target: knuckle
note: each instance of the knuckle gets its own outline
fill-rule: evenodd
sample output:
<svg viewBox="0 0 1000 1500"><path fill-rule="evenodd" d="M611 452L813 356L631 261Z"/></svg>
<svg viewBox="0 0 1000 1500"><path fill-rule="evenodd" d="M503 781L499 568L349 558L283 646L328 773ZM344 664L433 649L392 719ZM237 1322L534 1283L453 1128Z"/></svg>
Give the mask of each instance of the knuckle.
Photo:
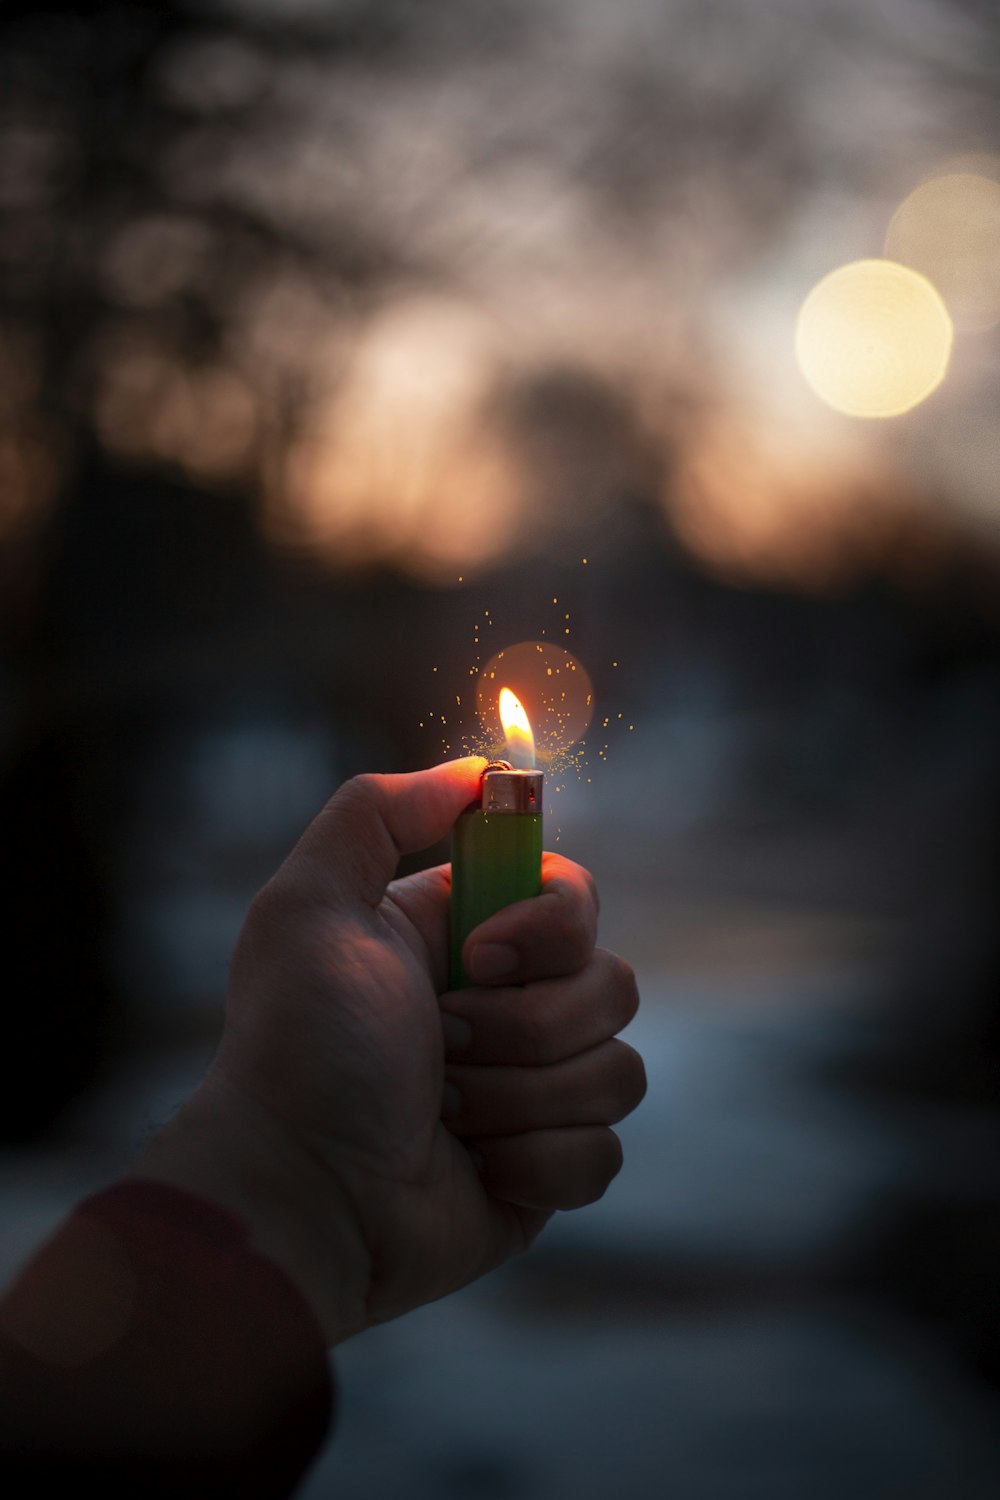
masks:
<svg viewBox="0 0 1000 1500"><path fill-rule="evenodd" d="M613 978L618 985L625 990L631 991L635 989L636 985L634 970L629 962L616 953L609 953L609 958L611 962Z"/></svg>
<svg viewBox="0 0 1000 1500"><path fill-rule="evenodd" d="M521 1005L517 1015L516 1026L518 1049L525 1065L543 1065L556 1059L557 1049L554 1045L554 1034L557 1028L557 1019L550 1004L541 999L537 999L530 1005Z"/></svg>
<svg viewBox="0 0 1000 1500"><path fill-rule="evenodd" d="M230 959L229 970L231 986L234 991L254 986L259 975L269 970L273 962L273 955L281 940L281 934L287 930L287 903L280 879L276 876L257 892L248 910Z"/></svg>
<svg viewBox="0 0 1000 1500"><path fill-rule="evenodd" d="M627 1025L634 1017L639 1007L639 997L636 977L632 966L617 954L609 953L606 955L609 983L615 999L617 1014L621 1016L621 1026Z"/></svg>
<svg viewBox="0 0 1000 1500"><path fill-rule="evenodd" d="M289 897L286 880L280 871L268 881L256 894L251 903L245 920L242 934L245 941L255 942L268 939L285 925L289 911Z"/></svg>
<svg viewBox="0 0 1000 1500"><path fill-rule="evenodd" d="M586 968L592 953L592 937L585 923L580 920L566 922L562 933L561 956L561 967L564 975L568 977L578 974Z"/></svg>
<svg viewBox="0 0 1000 1500"><path fill-rule="evenodd" d="M384 863L388 861L390 868L395 864L400 852L395 846L384 816L387 799L386 786L389 777L375 773L365 773L353 777L342 785L324 810L325 834L330 843L351 853L354 875L360 878L370 878L377 882Z"/></svg>
<svg viewBox="0 0 1000 1500"><path fill-rule="evenodd" d="M621 1170L624 1159L623 1149L619 1137L610 1129L606 1129L601 1132L599 1151L599 1167L605 1177L605 1187Z"/></svg>
<svg viewBox="0 0 1000 1500"><path fill-rule="evenodd" d="M594 915L592 909L578 899L574 891L572 900L565 903L561 916L561 940L565 947L582 966L593 952L595 929Z"/></svg>
<svg viewBox="0 0 1000 1500"><path fill-rule="evenodd" d="M595 915L599 906L599 894L595 878L588 868L570 860L564 860L562 868L565 872L566 883L582 903L591 906Z"/></svg>
<svg viewBox="0 0 1000 1500"><path fill-rule="evenodd" d="M593 908L593 912L595 919L599 915L600 907L600 896L595 877L590 872L584 868L583 872L585 877L586 888Z"/></svg>
<svg viewBox="0 0 1000 1500"><path fill-rule="evenodd" d="M267 924L283 902L282 894L278 877L273 875L257 892L251 902L247 919L257 924Z"/></svg>
<svg viewBox="0 0 1000 1500"><path fill-rule="evenodd" d="M618 1119L635 1109L645 1096L647 1088L645 1067L641 1057L634 1049L621 1041L614 1044L613 1108L619 1112Z"/></svg>
<svg viewBox="0 0 1000 1500"><path fill-rule="evenodd" d="M642 1058L636 1050L630 1047L627 1049L630 1071L630 1110L636 1108L643 1100L647 1092L648 1083L645 1066Z"/></svg>
<svg viewBox="0 0 1000 1500"><path fill-rule="evenodd" d="M639 997L635 974L630 964L615 953L602 949L596 949L593 958L593 982L596 993L600 996L602 1013L609 1028L608 1035L619 1033L633 1020L639 1007Z"/></svg>
<svg viewBox="0 0 1000 1500"><path fill-rule="evenodd" d="M359 797L369 800L379 795L385 780L384 776L378 773L367 772L356 775L348 780L344 785L344 789L349 791L352 797Z"/></svg>
<svg viewBox="0 0 1000 1500"><path fill-rule="evenodd" d="M545 882L548 893L554 898L548 920L558 922L563 936L592 948L597 925L598 901L595 880L584 867L562 860L560 866L552 868L549 880Z"/></svg>
<svg viewBox="0 0 1000 1500"><path fill-rule="evenodd" d="M587 1157L584 1170L560 1206L567 1208L582 1207L600 1200L610 1184L620 1171L623 1164L623 1151L617 1135L610 1128L598 1127L587 1142Z"/></svg>
<svg viewBox="0 0 1000 1500"><path fill-rule="evenodd" d="M369 809L378 796L381 777L374 773L364 773L351 778L340 786L328 805L329 810L336 813L339 817L353 820L366 816Z"/></svg>

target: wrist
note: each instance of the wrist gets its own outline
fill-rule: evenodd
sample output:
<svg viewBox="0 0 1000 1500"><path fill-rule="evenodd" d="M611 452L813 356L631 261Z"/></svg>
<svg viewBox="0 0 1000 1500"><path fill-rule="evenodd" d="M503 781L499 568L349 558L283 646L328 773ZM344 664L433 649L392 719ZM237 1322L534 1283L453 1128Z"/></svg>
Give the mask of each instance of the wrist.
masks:
<svg viewBox="0 0 1000 1500"><path fill-rule="evenodd" d="M194 1192L236 1215L246 1224L254 1248L279 1265L292 1279L317 1318L329 1346L339 1342L368 1325L367 1306L370 1277L369 1255L347 1200L325 1165L252 1100L226 1081L212 1074L144 1150L135 1168L136 1174Z"/></svg>

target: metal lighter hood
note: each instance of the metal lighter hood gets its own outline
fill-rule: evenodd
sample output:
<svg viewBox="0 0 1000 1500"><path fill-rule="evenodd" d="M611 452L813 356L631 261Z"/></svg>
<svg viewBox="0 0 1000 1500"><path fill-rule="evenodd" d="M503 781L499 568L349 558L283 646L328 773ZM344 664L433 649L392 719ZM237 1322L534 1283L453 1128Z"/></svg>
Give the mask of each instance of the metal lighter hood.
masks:
<svg viewBox="0 0 1000 1500"><path fill-rule="evenodd" d="M542 814L543 772L535 770L492 769L488 767L482 778L482 813L487 816L505 814L538 815Z"/></svg>

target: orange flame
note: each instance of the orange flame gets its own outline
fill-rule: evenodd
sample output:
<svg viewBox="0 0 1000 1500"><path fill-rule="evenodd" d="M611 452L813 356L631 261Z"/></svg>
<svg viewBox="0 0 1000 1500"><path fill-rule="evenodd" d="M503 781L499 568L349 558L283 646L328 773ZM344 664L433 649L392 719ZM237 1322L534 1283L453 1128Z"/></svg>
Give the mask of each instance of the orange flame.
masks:
<svg viewBox="0 0 1000 1500"><path fill-rule="evenodd" d="M505 687L499 693L499 716L507 743L508 757L515 768L532 769L535 763L535 745L531 726L521 702L513 691Z"/></svg>

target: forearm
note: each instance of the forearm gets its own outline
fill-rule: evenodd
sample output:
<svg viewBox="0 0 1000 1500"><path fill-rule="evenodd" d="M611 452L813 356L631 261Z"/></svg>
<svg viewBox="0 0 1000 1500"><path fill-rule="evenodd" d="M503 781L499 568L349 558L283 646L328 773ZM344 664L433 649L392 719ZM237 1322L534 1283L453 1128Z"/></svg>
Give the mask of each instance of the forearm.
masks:
<svg viewBox="0 0 1000 1500"><path fill-rule="evenodd" d="M294 1149L280 1123L235 1086L212 1073L163 1130L147 1145L136 1165L134 1174L195 1193L236 1215L246 1225L251 1245L279 1265L290 1277L315 1314L328 1348L362 1329L367 1324L368 1259L347 1199L320 1159L296 1142Z"/></svg>
<svg viewBox="0 0 1000 1500"><path fill-rule="evenodd" d="M245 1225L217 1205L162 1184L132 1179L82 1203L32 1261L0 1305L0 1361L6 1389L0 1444L8 1479L22 1479L27 1494L47 1479L95 1477L104 1496L186 1496L194 1494L273 1500L290 1494L322 1442L329 1422L331 1391L321 1332L296 1287L278 1266L252 1249Z"/></svg>

